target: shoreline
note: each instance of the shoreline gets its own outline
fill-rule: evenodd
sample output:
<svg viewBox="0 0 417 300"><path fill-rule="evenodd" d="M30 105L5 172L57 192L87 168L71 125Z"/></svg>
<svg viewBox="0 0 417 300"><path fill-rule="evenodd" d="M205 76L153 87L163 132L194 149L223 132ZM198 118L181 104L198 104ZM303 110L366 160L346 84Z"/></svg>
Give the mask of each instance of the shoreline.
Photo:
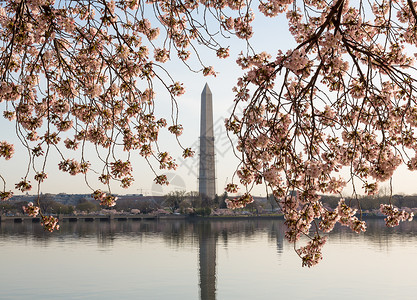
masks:
<svg viewBox="0 0 417 300"><path fill-rule="evenodd" d="M257 220L255 219L264 220L272 219L284 220L283 214L248 215L235 215L201 216L179 215L145 215L147 214L139 215L124 214L108 215L55 215L60 222L73 222L82 221L86 222L103 221L126 221L130 220L137 221L150 220L148 221L157 220L155 221L164 220L189 220L193 221L206 220ZM10 216L0 215L0 223L5 222L9 222L20 223L26 221L30 221L33 223L39 223L41 220L40 216L32 217L26 215L14 216ZM368 214L362 214L362 219L383 219L387 216Z"/></svg>

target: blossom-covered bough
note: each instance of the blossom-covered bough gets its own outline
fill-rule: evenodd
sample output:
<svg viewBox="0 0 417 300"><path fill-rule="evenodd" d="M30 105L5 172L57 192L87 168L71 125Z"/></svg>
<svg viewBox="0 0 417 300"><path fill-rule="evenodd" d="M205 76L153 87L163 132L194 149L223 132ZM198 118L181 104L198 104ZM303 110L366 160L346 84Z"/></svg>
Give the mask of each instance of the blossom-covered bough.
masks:
<svg viewBox="0 0 417 300"><path fill-rule="evenodd" d="M297 250L305 266L312 266L321 259L321 248L326 241L321 232L330 232L337 222L349 227L356 232L366 231L366 224L357 215L351 204L360 207L360 203L346 203L342 198L335 212L323 207L319 194L339 194L348 182L352 183L356 197L355 183L362 182L365 193L372 195L378 191L378 182L389 180L398 166L404 162L411 171L417 168L417 139L414 131L417 124L416 89L416 71L413 65L417 39L417 23L416 4L411 1L345 1L291 1L261 1L259 8L265 15L273 17L285 11L289 24L289 28L297 43L296 47L283 54L280 50L272 55L260 53L239 58L238 63L246 72L238 81L236 88L236 107L244 105L244 115L233 114L226 122L227 129L238 137L237 149L241 154L242 163L237 175L241 183L250 188L255 184L264 183L281 206L288 229L286 236L289 241L296 242L302 234L311 238L308 245ZM386 221L388 226L398 225L399 221L411 220L414 215L400 211L389 204L381 205L381 212L387 216ZM246 196L228 202L230 207L241 206L253 200ZM345 180L336 174L343 168L349 169L350 178ZM229 191L235 190L236 185L229 185Z"/></svg>
<svg viewBox="0 0 417 300"><path fill-rule="evenodd" d="M111 194L110 181L119 181L122 187L128 188L133 182L130 154L135 152L144 157L154 171L151 159L157 162L160 169L176 169L177 165L171 155L158 146L158 133L164 127L177 138L184 128L177 121L178 108L175 98L185 93L182 84L173 80L162 65L175 53L184 63L193 51L192 40L201 43L217 51L219 57L227 57L228 50L219 46L211 37L206 25L195 21L192 16L199 4L194 2L148 1L82 1L7 0L0 2L0 100L5 118L16 123L16 134L29 153L28 168L21 181L15 184L15 189L25 192L32 188L31 178L35 181L39 195L40 185L47 177L45 165L51 151L56 150L61 157L59 169L72 175L87 173L91 168L86 149L88 143L92 143L103 166L102 171L96 171L98 181L105 185L108 192L93 188L92 196L106 206L114 206L117 198ZM172 112L168 120L155 117L155 94L154 87L156 80L166 88L171 97ZM7 160L13 156L15 146L6 141L0 141L0 156ZM13 193L7 190L5 178L1 175L4 185L0 195L2 200L8 200ZM39 203L23 208L27 213L34 216L40 213ZM49 229L57 228L56 220L42 216L44 226ZM168 185L166 176L155 171L155 182ZM67 154L69 150L81 152L81 160L76 160ZM201 64L201 71L206 75L214 75L213 67L205 67ZM194 152L189 148L183 148L183 158L193 156ZM152 26L149 16L158 24L160 28ZM120 152L128 153L123 159ZM162 27L163 36L158 38ZM89 186L96 185L86 181Z"/></svg>
<svg viewBox="0 0 417 300"><path fill-rule="evenodd" d="M91 169L85 146L93 143L103 167L96 177L105 187L106 192L92 187L93 197L106 206L115 205L116 197L111 194L110 181L117 181L125 188L133 183L130 153L139 153L152 166L155 161L161 169L175 169L177 165L169 153L158 147L158 133L163 127L178 138L184 128L177 122L177 97L184 93L184 88L164 68L164 63L176 56L186 64L189 57L195 57L199 64L195 70L207 75L216 75L213 67L204 65L204 57L200 58L198 47L204 46L216 52L219 58L227 58L229 46L218 44L218 36L233 35L248 42L249 48L236 60L245 72L237 81L234 112L224 123L230 134L237 136L236 149L241 162L236 172L237 180L245 189L243 196L227 201L230 208L242 207L254 200L250 194L254 185L263 184L281 206L288 229L285 237L295 244L302 235L311 240L297 251L306 266L314 265L322 258L321 249L326 240L323 234L332 230L337 222L357 232L365 231L366 226L351 203L341 200L336 210L329 210L321 205L319 193L339 194L347 183L353 184L356 196L355 182L361 181L367 195L378 191L378 183L390 179L396 168L403 162L412 170L417 169L417 140L414 133L417 121L415 69L413 65L417 30L416 4L411 1L384 1L264 0L257 2L238 0L147 0L92 1L5 0L0 3L0 101L4 106L3 116L16 124L16 132L29 154L28 171L14 187L23 192L32 188L31 179L35 181L39 194L41 184L47 177L45 165L51 151L57 151L62 158L59 169L72 175L88 173ZM291 32L297 45L284 53L278 48L275 53L255 53L250 46L253 16L263 14L268 18L286 14ZM155 82L163 85L171 96L172 114L167 120L155 118ZM387 215L387 226L412 218L412 214L401 212L388 203L381 206L381 212ZM11 159L15 147L6 141L0 141L0 157ZM42 222L49 231L58 226L55 218L43 216ZM29 215L41 213L38 203L24 208ZM0 197L7 200L13 193L6 189L6 179L2 177L4 184ZM347 180L335 175L343 168L348 168L350 176ZM167 178L155 171L155 182L167 185ZM82 154L79 162L66 153L71 150ZM227 192L237 192L238 184L229 183ZM183 147L183 157L193 156L193 150Z"/></svg>

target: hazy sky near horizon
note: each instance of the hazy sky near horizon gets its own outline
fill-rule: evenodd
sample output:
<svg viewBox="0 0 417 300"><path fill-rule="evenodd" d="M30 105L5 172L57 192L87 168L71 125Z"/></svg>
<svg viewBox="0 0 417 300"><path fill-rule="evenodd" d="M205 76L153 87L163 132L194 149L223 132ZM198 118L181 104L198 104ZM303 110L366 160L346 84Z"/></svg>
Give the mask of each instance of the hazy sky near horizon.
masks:
<svg viewBox="0 0 417 300"><path fill-rule="evenodd" d="M204 63L213 66L218 73L217 77L205 77L200 73L193 73L184 65L174 58L164 65L175 81L183 82L186 90L186 94L178 98L179 114L179 121L184 127L184 134L179 138L184 147L192 147L198 155L200 112L200 96L206 82L208 83L213 95L213 116L215 137L216 163L216 186L218 195L223 193L226 183L230 182L239 161L234 155L232 147L227 137L224 127L224 119L229 117L232 108L234 96L232 88L243 71L234 63L239 53L246 50L245 42L231 38L221 40L223 46L230 46L230 57L224 60L217 59L214 53L208 51L202 47L200 54ZM178 171L161 172L155 164L155 169L160 173L166 173L172 182L170 186L159 187L153 183L154 175L145 160L141 158L138 152L132 152L131 158L135 180L133 186L126 190L119 187L117 183L112 184L112 193L131 194L142 193L146 195L161 195L173 190L181 190L194 191L198 190L198 156L182 161L181 152L173 136L162 131L159 140L161 148L170 151L179 164ZM254 30L255 34L251 41L251 45L255 51L265 51L275 56L279 48L284 52L295 44L288 30L287 20L282 16L270 19L257 14L254 23ZM0 117L0 141L6 140L15 143L16 152L13 158L7 162L1 157L0 166L0 173L6 180L6 190L12 190L17 194L14 185L25 175L28 161L27 151L16 138L14 124ZM86 184L83 175L72 176L59 170L57 165L60 159L56 152L52 148L47 165L48 178L42 185L40 190L44 193L90 193L91 189ZM400 167L393 180L393 193L399 193L412 194L417 193L417 173L408 172L405 167ZM169 119L171 108L169 96L160 85L156 84L156 115ZM89 171L87 177L93 189L105 189L104 185L100 184L97 179L99 175ZM265 195L265 186L259 186L254 191L253 195ZM77 158L77 153L69 152L68 158ZM94 157L94 149L90 147L89 157ZM34 184L33 172L28 178ZM5 103L0 103L0 108L3 112ZM348 187L345 193L350 194L352 189ZM30 194L36 193L35 185ZM381 186L388 186L387 182Z"/></svg>

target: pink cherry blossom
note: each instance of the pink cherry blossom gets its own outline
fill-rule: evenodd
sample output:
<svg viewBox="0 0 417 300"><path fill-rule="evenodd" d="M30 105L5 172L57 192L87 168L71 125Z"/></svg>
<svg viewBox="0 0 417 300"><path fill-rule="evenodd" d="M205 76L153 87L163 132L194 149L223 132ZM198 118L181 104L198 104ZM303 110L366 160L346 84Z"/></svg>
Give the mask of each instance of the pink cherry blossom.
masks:
<svg viewBox="0 0 417 300"><path fill-rule="evenodd" d="M41 209L37 206L34 206L32 202L29 202L27 206L23 206L22 208L24 212L30 216L35 217L39 214L40 210Z"/></svg>

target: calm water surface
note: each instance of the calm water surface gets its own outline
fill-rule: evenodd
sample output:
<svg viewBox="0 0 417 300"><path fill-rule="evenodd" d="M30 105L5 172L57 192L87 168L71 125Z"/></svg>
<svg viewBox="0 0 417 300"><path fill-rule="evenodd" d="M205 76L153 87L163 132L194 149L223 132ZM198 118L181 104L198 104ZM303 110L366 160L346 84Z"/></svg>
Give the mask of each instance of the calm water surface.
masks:
<svg viewBox="0 0 417 300"><path fill-rule="evenodd" d="M46 299L195 299L207 300L227 299L417 299L417 221L404 223L398 228L385 228L383 220L368 220L368 231L364 234L356 235L343 228L339 228L331 234L324 250L324 260L317 266L309 269L301 267L301 262L290 244L283 239L285 227L282 220L248 220L178 221L162 221L62 222L60 231L51 234L43 231L39 224L2 222L0 226L0 299L33 299L39 297Z"/></svg>

